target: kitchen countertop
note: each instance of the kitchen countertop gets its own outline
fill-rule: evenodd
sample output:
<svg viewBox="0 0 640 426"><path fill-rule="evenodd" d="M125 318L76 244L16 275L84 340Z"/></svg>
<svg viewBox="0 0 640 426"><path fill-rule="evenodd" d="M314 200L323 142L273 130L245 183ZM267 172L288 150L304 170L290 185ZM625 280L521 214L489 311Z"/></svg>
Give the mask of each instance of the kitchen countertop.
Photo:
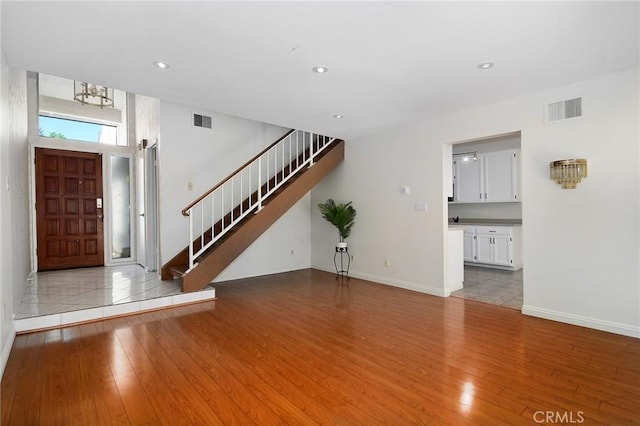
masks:
<svg viewBox="0 0 640 426"><path fill-rule="evenodd" d="M522 225L522 219L502 219L492 218L488 219L470 218L460 218L458 222L454 222L450 217L449 220L449 227L455 226L474 225L487 225L518 226Z"/></svg>

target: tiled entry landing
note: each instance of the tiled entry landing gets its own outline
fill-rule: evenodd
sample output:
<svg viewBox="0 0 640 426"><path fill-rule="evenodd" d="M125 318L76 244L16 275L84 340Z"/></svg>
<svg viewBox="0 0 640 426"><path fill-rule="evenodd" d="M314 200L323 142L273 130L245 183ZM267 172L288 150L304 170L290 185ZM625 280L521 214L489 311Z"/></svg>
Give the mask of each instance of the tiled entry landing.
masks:
<svg viewBox="0 0 640 426"><path fill-rule="evenodd" d="M15 317L15 327L18 332L58 326L165 307L215 298L215 288L209 287L199 292L182 294L178 280L161 281L156 272L147 272L137 264L117 266L75 269L71 270L40 272L26 284L20 307Z"/></svg>
<svg viewBox="0 0 640 426"><path fill-rule="evenodd" d="M458 297L521 310L523 302L523 270L512 271L471 266L464 265L464 288L454 292L450 296Z"/></svg>

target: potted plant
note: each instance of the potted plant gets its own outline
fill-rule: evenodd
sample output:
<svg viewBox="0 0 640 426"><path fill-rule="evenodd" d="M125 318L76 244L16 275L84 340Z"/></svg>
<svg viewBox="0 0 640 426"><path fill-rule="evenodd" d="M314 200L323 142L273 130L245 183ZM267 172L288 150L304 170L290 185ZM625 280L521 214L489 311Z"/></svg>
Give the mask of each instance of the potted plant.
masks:
<svg viewBox="0 0 640 426"><path fill-rule="evenodd" d="M336 245L337 251L346 251L347 244L345 240L349 237L352 228L355 222L356 210L351 206L352 202L338 204L337 205L333 199L329 199L324 203L317 204L324 219L325 219L337 228L339 235L339 241Z"/></svg>

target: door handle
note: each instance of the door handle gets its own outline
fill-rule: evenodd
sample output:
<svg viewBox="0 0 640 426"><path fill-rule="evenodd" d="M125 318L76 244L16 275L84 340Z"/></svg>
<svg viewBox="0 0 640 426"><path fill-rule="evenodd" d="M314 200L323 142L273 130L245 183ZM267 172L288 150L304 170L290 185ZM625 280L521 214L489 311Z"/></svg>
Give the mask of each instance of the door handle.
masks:
<svg viewBox="0 0 640 426"><path fill-rule="evenodd" d="M139 215L140 217L144 217L146 215L144 213L140 213Z"/></svg>

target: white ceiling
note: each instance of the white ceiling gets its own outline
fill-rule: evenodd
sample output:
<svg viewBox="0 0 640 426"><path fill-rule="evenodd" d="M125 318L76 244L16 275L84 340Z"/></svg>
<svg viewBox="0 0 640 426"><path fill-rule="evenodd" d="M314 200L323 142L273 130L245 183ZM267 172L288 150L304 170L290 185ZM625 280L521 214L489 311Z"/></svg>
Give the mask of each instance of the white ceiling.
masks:
<svg viewBox="0 0 640 426"><path fill-rule="evenodd" d="M395 2L121 2L95 1L73 2L22 2L2 1L2 46L10 66L106 85L191 106L204 111L220 112L279 125L315 131L344 138L355 137L409 120L444 114L637 66L640 52L640 2ZM310 72L316 64L330 67L325 75ZM156 69L151 62L163 60L172 66L166 70ZM495 62L495 68L480 71L476 65L486 61ZM342 120L333 119L334 114L345 115Z"/></svg>

